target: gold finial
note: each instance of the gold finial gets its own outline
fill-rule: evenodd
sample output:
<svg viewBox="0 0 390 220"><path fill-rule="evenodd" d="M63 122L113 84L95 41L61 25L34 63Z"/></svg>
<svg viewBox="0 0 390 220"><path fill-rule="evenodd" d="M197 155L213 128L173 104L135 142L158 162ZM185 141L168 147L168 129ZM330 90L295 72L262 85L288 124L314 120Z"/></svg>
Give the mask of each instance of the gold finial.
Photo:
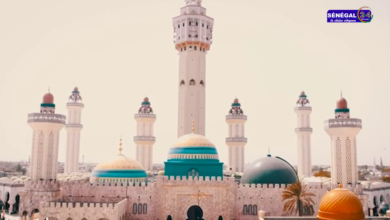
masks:
<svg viewBox="0 0 390 220"><path fill-rule="evenodd" d="M120 146L119 148L119 152L121 155L122 147L122 137L120 137L120 141L119 146Z"/></svg>
<svg viewBox="0 0 390 220"><path fill-rule="evenodd" d="M192 124L192 133L194 133L195 129L195 124L193 119Z"/></svg>
<svg viewBox="0 0 390 220"><path fill-rule="evenodd" d="M50 93L50 85L48 88L48 92Z"/></svg>
<svg viewBox="0 0 390 220"><path fill-rule="evenodd" d="M339 183L339 187L341 190L342 186L342 183Z"/></svg>
<svg viewBox="0 0 390 220"><path fill-rule="evenodd" d="M343 97L342 92L342 88L340 91L341 99Z"/></svg>

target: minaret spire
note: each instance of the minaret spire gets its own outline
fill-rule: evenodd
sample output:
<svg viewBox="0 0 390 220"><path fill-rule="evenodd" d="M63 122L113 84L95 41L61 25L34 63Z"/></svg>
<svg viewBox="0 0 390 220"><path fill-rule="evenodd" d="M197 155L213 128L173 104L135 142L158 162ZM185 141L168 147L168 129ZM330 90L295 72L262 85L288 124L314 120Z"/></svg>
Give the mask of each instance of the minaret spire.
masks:
<svg viewBox="0 0 390 220"><path fill-rule="evenodd" d="M119 149L119 153L121 156L122 152L122 134L120 137Z"/></svg>
<svg viewBox="0 0 390 220"><path fill-rule="evenodd" d="M136 136L134 136L134 141L136 145L136 160L140 162L143 167L146 171L151 171L153 162L153 146L155 142L154 131L154 123L156 120L156 116L153 112L149 98L146 95L141 103L141 107L138 109L138 113L134 115L137 125L137 129Z"/></svg>
<svg viewBox="0 0 390 220"><path fill-rule="evenodd" d="M362 128L362 120L357 118L349 118L349 109L345 98L341 97L337 102L335 112L335 118L326 120L324 123L324 129L330 137L331 141L331 152L332 158L331 162L332 184L341 184L345 186L349 184L354 185L358 183L358 171L356 158L357 150L356 137Z"/></svg>
<svg viewBox="0 0 390 220"><path fill-rule="evenodd" d="M295 129L295 133L297 134L298 140L298 175L303 176L310 177L312 173L311 164L311 137L312 129L310 123L310 115L312 111L309 100L308 101L307 96L304 91L302 91L296 103L296 106L294 110L297 116L297 126Z"/></svg>
<svg viewBox="0 0 390 220"><path fill-rule="evenodd" d="M80 140L81 130L83 129L83 125L81 123L81 116L84 105L82 101L78 87L75 86L68 99L68 103L66 104L68 111L68 122L65 128L67 132L67 142L65 160L65 166L64 173L73 173L79 171L79 164L80 144Z"/></svg>
<svg viewBox="0 0 390 220"><path fill-rule="evenodd" d="M247 142L247 138L245 136L245 124L247 120L247 117L242 109L239 101L236 97L231 105L228 115L226 115L226 121L228 125L229 134L226 139L226 143L228 147L229 157L229 165L233 172L243 172L245 167L245 146Z"/></svg>

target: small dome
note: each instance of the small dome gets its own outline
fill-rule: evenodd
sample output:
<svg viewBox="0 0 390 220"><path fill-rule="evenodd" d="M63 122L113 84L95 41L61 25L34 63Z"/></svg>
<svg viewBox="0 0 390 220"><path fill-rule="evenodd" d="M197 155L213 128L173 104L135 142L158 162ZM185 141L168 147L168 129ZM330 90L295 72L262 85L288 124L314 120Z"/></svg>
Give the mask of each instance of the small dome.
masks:
<svg viewBox="0 0 390 220"><path fill-rule="evenodd" d="M78 87L74 87L74 91L78 91Z"/></svg>
<svg viewBox="0 0 390 220"><path fill-rule="evenodd" d="M303 90L300 95L301 96L305 96L305 92Z"/></svg>
<svg viewBox="0 0 390 220"><path fill-rule="evenodd" d="M144 102L149 102L149 101L148 97L145 97L144 100Z"/></svg>
<svg viewBox="0 0 390 220"><path fill-rule="evenodd" d="M268 157L261 158L255 161L248 166L245 170L242 176L241 181L242 184L290 184L298 182L298 177L295 171L291 165L286 161L281 158L277 157L271 157L271 155L266 156Z"/></svg>
<svg viewBox="0 0 390 220"><path fill-rule="evenodd" d="M239 101L236 97L234 100L234 103L239 103Z"/></svg>
<svg viewBox="0 0 390 220"><path fill-rule="evenodd" d="M337 103L336 108L339 109L347 109L348 107L347 102L345 98L341 98L341 99L337 101Z"/></svg>
<svg viewBox="0 0 390 220"><path fill-rule="evenodd" d="M54 97L51 93L46 93L43 97L43 99L42 103L51 104L55 103L54 102Z"/></svg>
<svg viewBox="0 0 390 220"><path fill-rule="evenodd" d="M94 169L91 175L91 182L146 182L147 175L144 169L140 163L136 160L127 158L123 155L119 154L116 160L111 162L103 163L98 164Z"/></svg>
<svg viewBox="0 0 390 220"><path fill-rule="evenodd" d="M325 194L321 201L319 210L317 215L318 220L330 220L328 219L337 220L360 220L365 219L365 216L363 210L362 204L360 200L356 194L346 189L341 188L341 185L340 188L333 189Z"/></svg>

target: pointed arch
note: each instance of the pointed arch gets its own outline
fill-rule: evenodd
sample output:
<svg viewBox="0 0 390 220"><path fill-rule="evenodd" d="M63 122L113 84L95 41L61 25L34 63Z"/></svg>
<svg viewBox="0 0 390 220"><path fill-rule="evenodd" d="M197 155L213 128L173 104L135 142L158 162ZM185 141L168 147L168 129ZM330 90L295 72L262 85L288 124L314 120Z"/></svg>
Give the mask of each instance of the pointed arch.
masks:
<svg viewBox="0 0 390 220"><path fill-rule="evenodd" d="M200 86L204 87L205 85L203 80L200 81Z"/></svg>
<svg viewBox="0 0 390 220"><path fill-rule="evenodd" d="M185 81L183 80L181 80L180 85L180 86L184 86L185 85Z"/></svg>
<svg viewBox="0 0 390 220"><path fill-rule="evenodd" d="M192 79L189 81L189 85L195 85L196 84L194 79Z"/></svg>

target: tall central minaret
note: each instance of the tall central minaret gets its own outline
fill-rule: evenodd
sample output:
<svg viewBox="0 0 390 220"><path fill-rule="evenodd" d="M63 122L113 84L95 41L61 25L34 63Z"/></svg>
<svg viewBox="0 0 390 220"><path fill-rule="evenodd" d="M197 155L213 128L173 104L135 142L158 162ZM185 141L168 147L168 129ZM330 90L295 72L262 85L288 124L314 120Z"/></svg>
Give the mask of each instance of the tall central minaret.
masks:
<svg viewBox="0 0 390 220"><path fill-rule="evenodd" d="M59 142L59 132L64 127L66 118L65 115L55 114L54 96L50 93L44 95L41 105L40 113L32 113L28 115L28 123L33 131L33 136L32 151L30 165L30 176L31 180L52 180L56 179L57 173L58 154Z"/></svg>
<svg viewBox="0 0 390 220"><path fill-rule="evenodd" d="M209 49L212 42L213 19L206 15L206 9L201 6L201 0L185 0L186 5L182 8L179 16L173 18L174 38L175 47L179 54L179 76L178 83L179 89L178 124L178 137L191 133L192 127L193 120L195 124L195 129L194 133L198 134L205 135L205 88L207 84L206 79L206 54Z"/></svg>
<svg viewBox="0 0 390 220"><path fill-rule="evenodd" d="M67 143L66 152L65 167L64 172L67 173L79 172L79 163L80 141L80 134L83 127L81 123L81 113L83 108L84 108L78 87L75 87L70 96L67 104L68 114L68 122L65 128L67 132Z"/></svg>
<svg viewBox="0 0 390 220"><path fill-rule="evenodd" d="M332 184L338 184L340 183L344 185L351 184L356 184L358 180L357 158L356 137L362 127L362 123L361 119L354 118L350 118L350 111L347 105L346 99L342 98L337 103L337 107L335 110L335 119L329 119L324 122L324 126L325 130L331 138L331 178Z"/></svg>
<svg viewBox="0 0 390 220"><path fill-rule="evenodd" d="M311 139L312 129L310 126L310 115L312 111L309 100L307 98L306 93L302 91L297 102L297 105L294 110L297 115L297 128L294 129L298 137L298 175L308 177L310 177L312 173L311 162Z"/></svg>

